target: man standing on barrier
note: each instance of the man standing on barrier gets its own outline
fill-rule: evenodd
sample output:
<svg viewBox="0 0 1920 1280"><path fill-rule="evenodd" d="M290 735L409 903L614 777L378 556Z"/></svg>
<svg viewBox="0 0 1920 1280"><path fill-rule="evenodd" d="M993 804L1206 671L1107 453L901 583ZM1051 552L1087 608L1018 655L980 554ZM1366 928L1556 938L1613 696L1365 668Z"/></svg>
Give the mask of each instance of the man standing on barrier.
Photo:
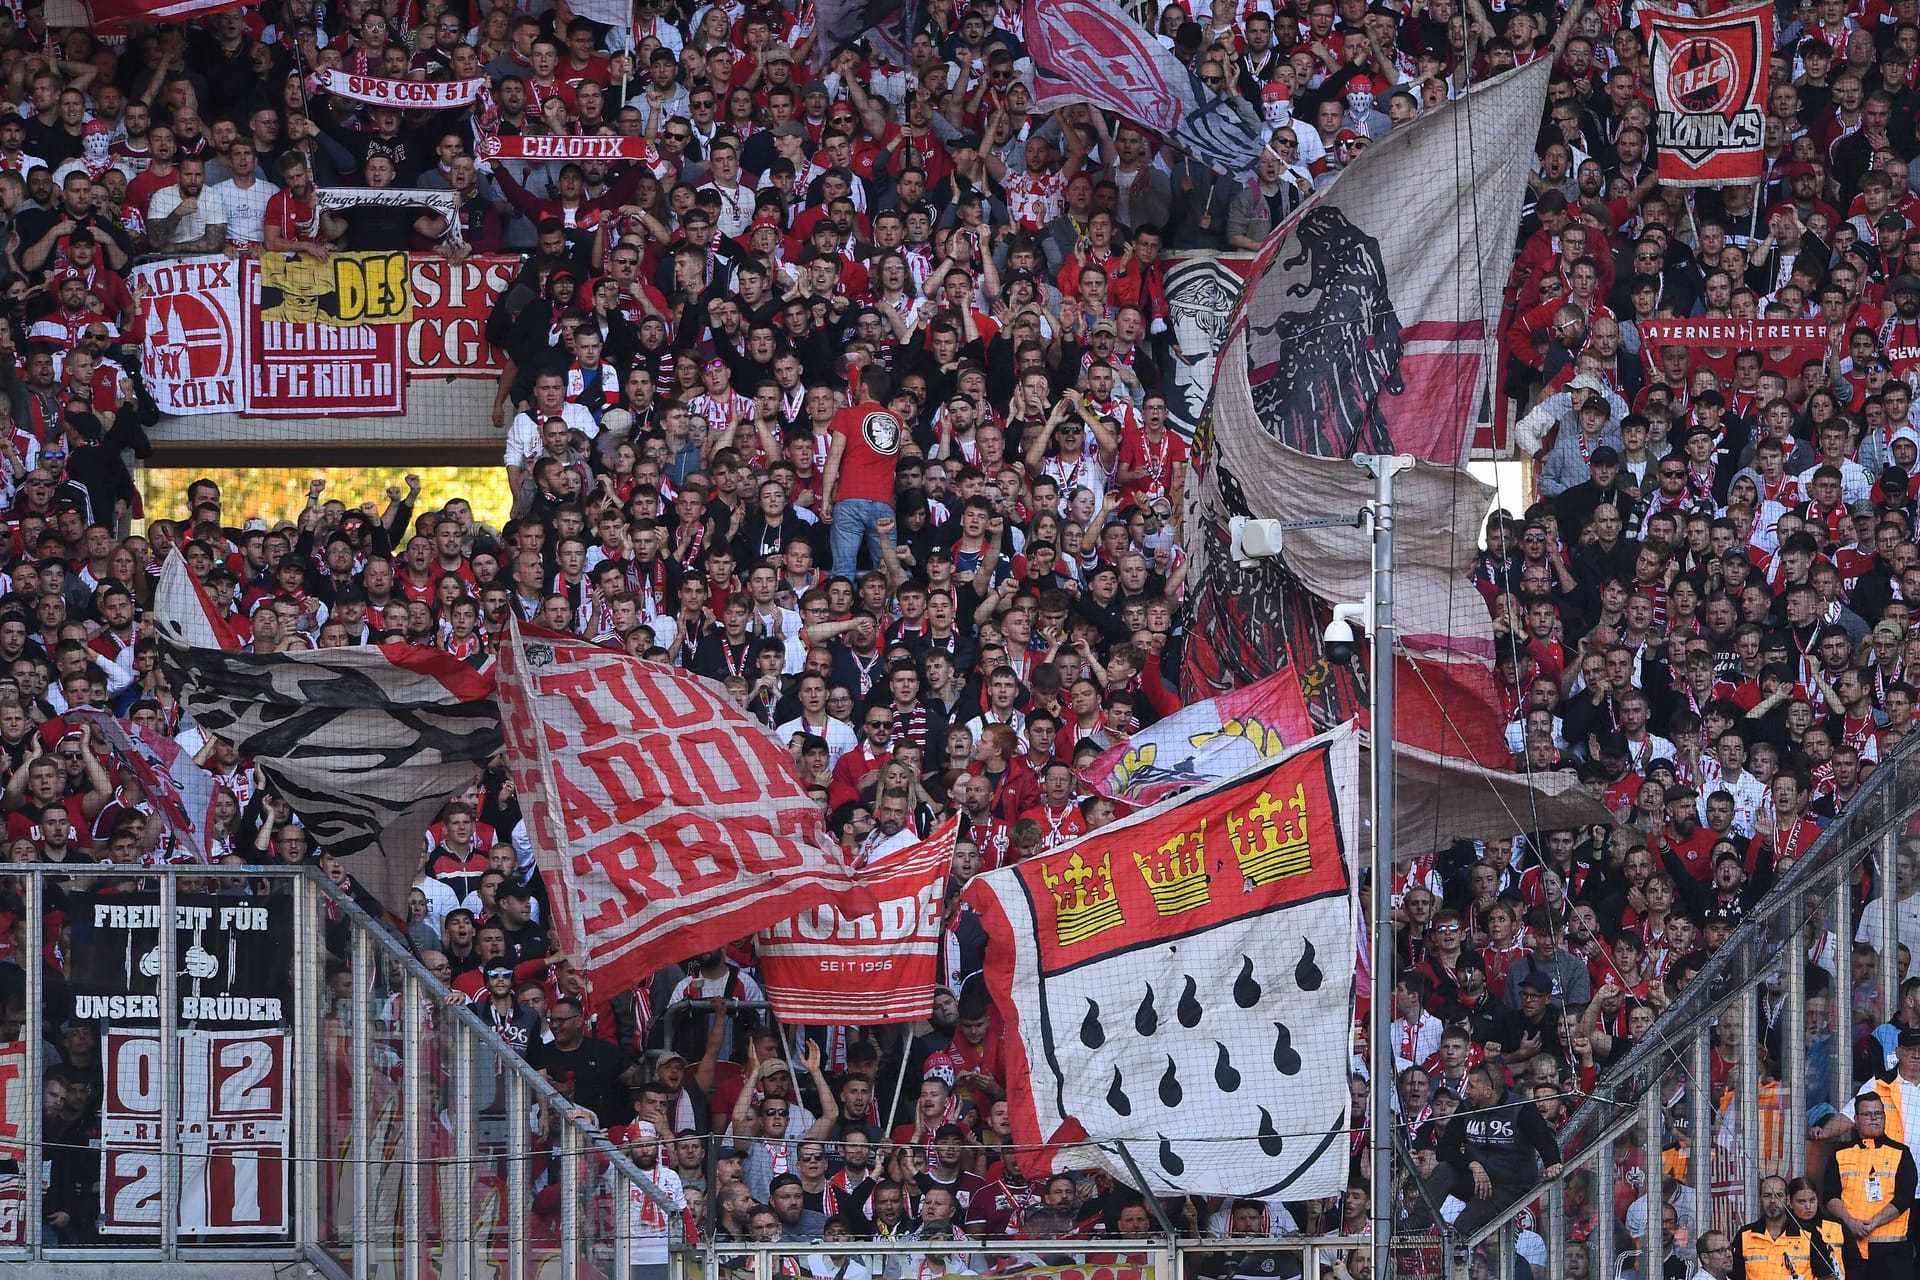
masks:
<svg viewBox="0 0 1920 1280"><path fill-rule="evenodd" d="M1540 1180L1542 1165L1547 1180L1560 1175L1560 1148L1552 1130L1537 1108L1508 1092L1494 1066L1482 1062L1467 1073L1467 1106L1451 1118L1439 1142L1440 1161L1427 1181L1427 1192L1437 1204L1451 1193L1467 1203L1454 1225L1463 1236L1498 1218L1505 1209Z"/></svg>

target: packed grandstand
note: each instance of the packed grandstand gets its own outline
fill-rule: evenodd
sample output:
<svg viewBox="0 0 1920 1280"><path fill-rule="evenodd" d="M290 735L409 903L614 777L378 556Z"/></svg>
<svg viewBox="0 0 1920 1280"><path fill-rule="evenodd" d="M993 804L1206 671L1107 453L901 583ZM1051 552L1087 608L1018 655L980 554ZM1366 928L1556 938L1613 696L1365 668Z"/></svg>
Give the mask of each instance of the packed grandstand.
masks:
<svg viewBox="0 0 1920 1280"><path fill-rule="evenodd" d="M694 1241L976 1240L1367 1233L1366 1092L1390 1087L1408 1174L1392 1213L1410 1235L1488 1221L1561 1163L1554 1133L1913 729L1917 680L1920 313L1920 19L1910 1L1801 0L1772 26L1757 175L1665 185L1645 6L1319 0L1149 6L1136 32L1255 140L1245 170L1181 132L1062 97L1030 49L1048 1L892 7L634 1L629 22L598 22L566 6L303 0L64 28L31 0L0 10L1 407L0 758L10 862L317 864L648 1171ZM1500 769L1589 802L1594 822L1401 844L1392 868L1395 1079L1369 1083L1361 1032L1335 1055L1354 1102L1333 1195L1143 1197L1104 1170L1037 1171L1018 1154L1009 1095L1033 1092L984 974L991 944L968 884L1126 820L1140 796L1109 785L1130 741L1237 683L1193 652L1197 565L1216 530L1191 501L1200 463L1166 274L1176 255L1249 255L1349 168L1485 80L1546 59L1552 66L1499 246L1497 391L1533 502L1480 519L1457 587L1485 612ZM828 837L856 871L945 835L932 1008L915 1024L772 1020L760 946L749 936L612 985L563 947L554 886L503 750L409 847L339 855L256 762L189 712L156 625L164 564L177 551L233 652L277 656L383 644L431 651L480 675L525 626L704 678L780 745ZM518 256L484 327L500 369L491 405L511 506L423 502L417 481L370 503L316 481L298 515L240 509L210 480L144 499L134 470L164 436L140 264L216 257L271 265L289 297L337 255ZM88 1245L101 1233L102 1032L121 1007L87 1003L52 901L43 958L29 957L13 897L7 1023L25 1018L23 965L45 965L43 1240ZM1898 973L1897 1017L1881 1022L1874 877L1810 954L1810 999L1859 1044L1857 1074L1920 1064L1920 981ZM189 839L115 743L113 721L198 762L215 788ZM1790 1200L1815 1268L1893 1221L1811 1183ZM1728 1276L1741 1236L1681 1185L1666 1228L1683 1276ZM1642 1233L1646 1148L1567 1192L1575 1244L1603 1213ZM1778 1030L1714 1047L1715 1094L1744 1054L1777 1079ZM1829 1145L1853 1135L1820 1084L1805 1123ZM888 1276L959 1270L933 1252L872 1260ZM1330 723L1326 666L1289 713ZM1736 339L1734 322L1800 322L1780 345ZM1432 167L1372 171L1373 183L1451 183ZM1899 950L1920 945L1920 917L1900 887ZM669 1217L648 1199L634 1229L665 1244ZM345 932L328 930L331 973L352 984ZM1363 1249L1324 1260L1330 1275L1367 1273ZM1908 1085L1881 1086L1891 1138ZM1557 1274L1600 1269L1575 1247Z"/></svg>

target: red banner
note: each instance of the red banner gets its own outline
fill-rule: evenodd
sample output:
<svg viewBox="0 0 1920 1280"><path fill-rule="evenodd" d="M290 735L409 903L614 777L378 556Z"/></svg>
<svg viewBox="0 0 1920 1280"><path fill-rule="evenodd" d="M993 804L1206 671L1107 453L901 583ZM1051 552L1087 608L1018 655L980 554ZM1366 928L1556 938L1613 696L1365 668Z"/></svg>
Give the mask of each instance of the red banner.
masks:
<svg viewBox="0 0 1920 1280"><path fill-rule="evenodd" d="M497 660L499 698L509 761L544 876L552 892L557 936L607 990L625 989L667 964L737 940L836 898L850 914L871 911L873 902L826 834L821 813L801 782L787 747L726 697L719 684L575 638L516 626Z"/></svg>
<svg viewBox="0 0 1920 1280"><path fill-rule="evenodd" d="M209 862L217 783L170 735L150 731L104 712L69 712L68 717L92 724L103 742L121 764L129 769L171 833L187 851L202 862Z"/></svg>
<svg viewBox="0 0 1920 1280"><path fill-rule="evenodd" d="M1716 186L1726 182L1758 182L1764 175L1764 121L1774 20L1773 6L1765 3L1698 19L1652 9L1647 12L1656 113L1656 149L1660 182L1675 186Z"/></svg>
<svg viewBox="0 0 1920 1280"><path fill-rule="evenodd" d="M480 142L481 157L486 160L566 161L643 161L653 165L659 156L647 138L610 135L484 135Z"/></svg>
<svg viewBox="0 0 1920 1280"><path fill-rule="evenodd" d="M758 943L763 984L776 1016L794 1025L909 1023L927 1016L932 1006L943 919L943 900L959 823L957 815L934 830L925 840L902 849L860 870L861 883L878 903L874 911L861 915L844 915L830 902L780 923L761 935Z"/></svg>
<svg viewBox="0 0 1920 1280"><path fill-rule="evenodd" d="M179 1069L171 1078L178 1139L163 1134L159 1031L108 1028L102 1046L106 1087L101 1106L100 1232L104 1234L151 1234L160 1230L161 1177L179 1177L176 1205L178 1230L201 1235L278 1235L288 1230L289 1075L288 1038L286 1031L178 1031ZM171 1169L165 1152L181 1154Z"/></svg>
<svg viewBox="0 0 1920 1280"><path fill-rule="evenodd" d="M415 255L412 260L413 319L404 326L403 360L407 376L488 379L498 378L500 357L485 337L485 325L497 301L507 290L522 264L516 255L476 255L456 264L434 255Z"/></svg>
<svg viewBox="0 0 1920 1280"><path fill-rule="evenodd" d="M1694 349L1708 348L1742 350L1785 348L1813 353L1825 352L1830 343L1830 329L1824 321L1805 321L1697 318L1693 319L1643 321L1638 325L1644 344L1651 347L1678 346Z"/></svg>
<svg viewBox="0 0 1920 1280"><path fill-rule="evenodd" d="M1274 766L1143 812L1045 855L974 878L965 894L990 935L984 978L1008 1030L1003 1049L1014 1143L1046 1152L1028 1164L1105 1162L1116 1178L1132 1176L1109 1144L1134 1143L1146 1193L1305 1198L1338 1193L1348 1174L1349 1035L1355 947L1348 857L1356 842L1355 818L1339 798L1358 795L1357 733L1351 725L1312 741Z"/></svg>
<svg viewBox="0 0 1920 1280"><path fill-rule="evenodd" d="M260 270L250 261L243 274L242 303L246 323L248 394L245 416L264 417L372 416L401 414L405 408L405 388L401 365L402 326L389 324L342 327L316 322L265 321L261 315Z"/></svg>

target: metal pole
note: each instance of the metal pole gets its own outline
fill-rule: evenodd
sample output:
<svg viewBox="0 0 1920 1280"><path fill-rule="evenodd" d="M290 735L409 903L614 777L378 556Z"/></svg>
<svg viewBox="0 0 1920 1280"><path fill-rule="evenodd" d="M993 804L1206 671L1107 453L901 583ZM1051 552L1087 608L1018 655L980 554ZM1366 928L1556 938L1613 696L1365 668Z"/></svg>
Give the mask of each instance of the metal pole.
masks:
<svg viewBox="0 0 1920 1280"><path fill-rule="evenodd" d="M1158 1196L1154 1193L1127 1146L1124 1142L1115 1141L1114 1149L1132 1175L1136 1188L1142 1196L1156 1221L1169 1240L1176 1239L1178 1234Z"/></svg>
<svg viewBox="0 0 1920 1280"><path fill-rule="evenodd" d="M1614 1139L1608 1135L1599 1144L1593 1161L1594 1175L1592 1196L1596 1212L1590 1274L1596 1276L1611 1276L1615 1249L1616 1223L1611 1190L1615 1173Z"/></svg>
<svg viewBox="0 0 1920 1280"><path fill-rule="evenodd" d="M1878 857L1879 895L1874 905L1877 910L1881 950L1879 961L1879 1022L1892 1022L1898 1001L1898 989L1905 975L1898 970L1899 936L1897 910L1899 890L1897 871L1898 831L1890 830L1882 837Z"/></svg>
<svg viewBox="0 0 1920 1280"><path fill-rule="evenodd" d="M1372 511L1372 590L1370 628L1370 687L1373 859L1370 871L1371 1001L1369 1028L1369 1142L1371 1147L1370 1208L1375 1257L1390 1260L1393 1228L1393 1127L1390 1096L1394 1062L1391 1046L1392 996L1394 981L1394 937L1390 900L1393 851L1394 633L1392 585L1393 559L1393 477L1414 464L1411 455L1356 455L1355 462L1373 473L1376 488ZM1392 1268L1383 1261L1375 1265L1375 1275L1390 1276Z"/></svg>
<svg viewBox="0 0 1920 1280"><path fill-rule="evenodd" d="M405 1072L402 1082L402 1109L405 1121L402 1142L402 1228L399 1234L403 1254L399 1273L408 1280L418 1280L420 1259L431 1244L424 1203L422 1173L423 1152L421 1136L430 1119L423 1097L427 1065L422 1058L419 1009L422 991L416 974L404 970L397 998L401 1043L400 1050Z"/></svg>
<svg viewBox="0 0 1920 1280"><path fill-rule="evenodd" d="M1842 1108L1853 1095L1853 1065L1851 984L1852 942L1854 927L1852 911L1853 885L1850 877L1842 875L1837 878L1833 893L1831 929L1835 935L1834 958L1835 970L1830 982L1829 1034L1832 1057L1829 1086L1829 1103L1837 1109ZM1875 1072L1881 1069L1881 1063L1875 1062Z"/></svg>
<svg viewBox="0 0 1920 1280"><path fill-rule="evenodd" d="M371 1257L374 1234L369 1220L372 1198L370 1184L374 1169L372 1146L371 1083L372 1068L369 987L373 965L372 937L364 929L356 928L352 936L350 982L351 995L349 1060L352 1065L351 1163L350 1168L353 1221L351 1237L353 1280L367 1280L374 1270Z"/></svg>
<svg viewBox="0 0 1920 1280"><path fill-rule="evenodd" d="M296 1244L304 1251L319 1251L327 1245L330 1237L322 1222L325 1190L332 1174L322 1163L321 1117L325 1075L318 1067L324 1052L324 1033L319 1001L322 985L314 954L321 934L311 882L303 875L292 879L293 926L292 953L293 1036L291 1041L294 1120L293 1196Z"/></svg>
<svg viewBox="0 0 1920 1280"><path fill-rule="evenodd" d="M1742 1053L1734 1065L1735 1102L1737 1109L1736 1150L1744 1153L1741 1163L1743 1195L1742 1222L1758 1216L1761 1149L1758 1054L1750 1049ZM1750 990L1738 998L1738 1043L1744 1047L1759 1045L1759 990ZM1790 1123L1789 1132L1795 1131Z"/></svg>
<svg viewBox="0 0 1920 1280"><path fill-rule="evenodd" d="M1713 1105L1711 1071L1712 1032L1710 1026L1703 1024L1695 1030L1689 1057L1687 1107L1689 1139L1689 1179L1697 1214L1708 1205L1711 1180L1711 1157L1713 1149Z"/></svg>
<svg viewBox="0 0 1920 1280"><path fill-rule="evenodd" d="M485 1255L476 1245L478 1215L474 1211L475 1188L481 1171L476 1154L476 1134L478 1123L475 1104L474 1038L469 1028L462 1024L452 1011L443 1007L435 1010L436 1023L445 1022L452 1051L454 1079L448 1107L454 1122L454 1156L450 1171L456 1217L453 1230L449 1235L448 1254L458 1260L452 1274L453 1280L464 1280L478 1269L474 1259ZM509 1276L518 1280L523 1259L518 1251L508 1254ZM498 1224L498 1213L490 1215L490 1220Z"/></svg>
<svg viewBox="0 0 1920 1280"><path fill-rule="evenodd" d="M1780 1017L1785 1019L1781 1037L1783 1065L1788 1094L1786 1102L1787 1112L1782 1130L1785 1145L1783 1175L1790 1180L1804 1174L1806 1166L1806 1145L1804 1139L1807 1110L1806 1072L1803 1065L1807 1055L1807 964L1803 928L1789 931L1787 947L1783 948L1784 982L1784 1006Z"/></svg>
<svg viewBox="0 0 1920 1280"><path fill-rule="evenodd" d="M25 1103L21 1110L26 1127L21 1153L22 1175L25 1197L22 1238L36 1262L41 1256L43 1242L42 1173L47 1157L44 1147L44 1115L41 1104L43 1062L40 1047L44 1042L45 1019L43 981L26 981L27 1018L21 1030ZM25 890L27 955L21 958L23 971L28 977L41 973L44 962L44 874L35 870L27 872Z"/></svg>
<svg viewBox="0 0 1920 1280"><path fill-rule="evenodd" d="M180 1194L183 1163L178 1120L180 1046L178 1033L179 967L177 919L177 881L171 874L160 877L159 971L156 980L158 1026L157 1085L160 1093L159 1130L161 1149L161 1185L159 1235L164 1256L170 1261L177 1259Z"/></svg>
<svg viewBox="0 0 1920 1280"><path fill-rule="evenodd" d="M583 1231L580 1210L580 1184L581 1136L575 1123L563 1115L560 1119L559 1177L561 1198L560 1263L560 1280L580 1280L580 1256L588 1244Z"/></svg>
<svg viewBox="0 0 1920 1280"><path fill-rule="evenodd" d="M506 1118L505 1131L507 1168L505 1182L507 1199L506 1214L509 1280L522 1280L527 1273L528 1227L527 1207L531 1191L530 1162L533 1157L529 1140L529 1109L531 1105L526 1081L516 1073L508 1072L504 1081ZM491 1242L482 1240L477 1256L484 1258Z"/></svg>
<svg viewBox="0 0 1920 1280"><path fill-rule="evenodd" d="M1647 1203L1646 1224L1641 1242L1641 1266L1638 1272L1643 1276L1660 1276L1666 1250L1663 1232L1664 1187L1663 1144L1663 1098L1665 1087L1664 1071L1650 1067L1652 1078L1643 1098L1643 1157Z"/></svg>

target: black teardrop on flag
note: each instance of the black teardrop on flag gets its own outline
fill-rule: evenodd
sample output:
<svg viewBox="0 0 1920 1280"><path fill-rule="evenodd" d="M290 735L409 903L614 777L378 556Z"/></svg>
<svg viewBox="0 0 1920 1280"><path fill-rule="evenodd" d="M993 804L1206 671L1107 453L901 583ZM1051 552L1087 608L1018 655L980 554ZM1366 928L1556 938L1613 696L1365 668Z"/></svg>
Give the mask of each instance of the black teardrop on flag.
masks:
<svg viewBox="0 0 1920 1280"><path fill-rule="evenodd" d="M1099 1007L1095 1001L1088 1000L1089 1007L1080 1029L1080 1039L1087 1049L1098 1049L1105 1043L1105 1034L1099 1020Z"/></svg>
<svg viewBox="0 0 1920 1280"><path fill-rule="evenodd" d="M1324 975L1315 960L1315 949L1310 939L1303 939L1304 943L1303 955L1296 967L1295 974L1296 984L1301 992L1316 992L1322 983Z"/></svg>
<svg viewBox="0 0 1920 1280"><path fill-rule="evenodd" d="M1258 1139L1261 1150L1270 1157L1277 1157L1283 1152L1284 1140L1274 1127L1271 1116L1265 1107L1259 1108L1261 1119L1258 1131Z"/></svg>
<svg viewBox="0 0 1920 1280"><path fill-rule="evenodd" d="M1163 1169L1171 1176L1178 1177L1184 1173L1185 1163L1173 1150L1169 1141L1163 1135L1160 1140L1159 1151L1159 1161Z"/></svg>
<svg viewBox="0 0 1920 1280"><path fill-rule="evenodd" d="M1184 1091L1177 1078L1176 1066L1173 1058L1169 1055L1166 1069L1159 1083L1158 1092L1163 1105L1170 1109L1178 1107L1184 1096Z"/></svg>
<svg viewBox="0 0 1920 1280"><path fill-rule="evenodd" d="M1249 1009L1257 1005L1262 995L1262 988L1253 975L1253 966L1250 957L1243 956L1243 965L1233 987L1233 996L1236 1003L1241 1009Z"/></svg>
<svg viewBox="0 0 1920 1280"><path fill-rule="evenodd" d="M1158 1014L1155 1008L1152 987L1148 986L1144 997L1136 1012L1135 1021L1136 1032L1143 1037L1150 1037L1156 1032L1158 1023Z"/></svg>
<svg viewBox="0 0 1920 1280"><path fill-rule="evenodd" d="M1115 1113L1123 1117L1131 1114L1132 1104L1122 1087L1122 1076L1117 1066L1114 1071L1113 1079L1106 1096L1106 1100Z"/></svg>
<svg viewBox="0 0 1920 1280"><path fill-rule="evenodd" d="M1228 1049L1223 1043L1217 1042L1218 1054L1214 1073L1216 1082L1221 1091L1230 1093L1236 1091L1240 1086L1242 1079L1240 1072L1233 1067Z"/></svg>
<svg viewBox="0 0 1920 1280"><path fill-rule="evenodd" d="M1190 1029L1198 1024L1202 1016L1203 1010L1197 999L1197 983L1190 974L1186 979L1182 995L1177 1006L1177 1018L1182 1027Z"/></svg>
<svg viewBox="0 0 1920 1280"><path fill-rule="evenodd" d="M1275 1067L1284 1075L1292 1076L1300 1071L1302 1064L1300 1054L1291 1047L1291 1031L1284 1023L1276 1022L1277 1034L1273 1057Z"/></svg>

